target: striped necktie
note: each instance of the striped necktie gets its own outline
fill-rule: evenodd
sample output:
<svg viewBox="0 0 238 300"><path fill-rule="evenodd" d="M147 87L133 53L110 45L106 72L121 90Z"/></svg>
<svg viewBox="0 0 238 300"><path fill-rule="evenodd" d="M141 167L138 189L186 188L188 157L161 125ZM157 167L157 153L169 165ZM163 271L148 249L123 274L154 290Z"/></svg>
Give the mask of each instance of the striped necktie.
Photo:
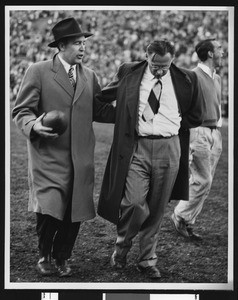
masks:
<svg viewBox="0 0 238 300"><path fill-rule="evenodd" d="M76 83L74 79L73 72L74 69L73 66L70 66L70 68L68 72L68 76L71 84L72 84L73 88L75 88Z"/></svg>
<svg viewBox="0 0 238 300"><path fill-rule="evenodd" d="M142 117L143 120L146 121L152 120L154 117L158 112L160 104L160 99L162 91L162 84L161 80L158 80L155 84L151 90L148 100L148 101L143 112Z"/></svg>

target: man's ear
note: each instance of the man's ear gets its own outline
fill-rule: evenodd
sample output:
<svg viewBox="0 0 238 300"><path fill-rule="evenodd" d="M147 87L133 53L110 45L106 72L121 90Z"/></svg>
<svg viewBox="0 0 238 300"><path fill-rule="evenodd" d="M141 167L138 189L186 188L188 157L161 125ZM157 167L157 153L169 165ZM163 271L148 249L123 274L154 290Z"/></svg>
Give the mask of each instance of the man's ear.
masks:
<svg viewBox="0 0 238 300"><path fill-rule="evenodd" d="M208 56L209 58L213 58L214 53L212 51L208 51Z"/></svg>
<svg viewBox="0 0 238 300"><path fill-rule="evenodd" d="M63 52L65 49L65 44L63 42L59 42L58 45L59 50Z"/></svg>

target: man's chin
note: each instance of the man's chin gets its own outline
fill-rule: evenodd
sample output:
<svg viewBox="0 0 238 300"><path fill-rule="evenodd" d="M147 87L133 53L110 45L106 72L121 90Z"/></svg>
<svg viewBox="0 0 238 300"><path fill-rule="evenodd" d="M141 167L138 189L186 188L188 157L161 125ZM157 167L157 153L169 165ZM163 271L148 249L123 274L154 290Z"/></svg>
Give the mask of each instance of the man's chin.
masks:
<svg viewBox="0 0 238 300"><path fill-rule="evenodd" d="M79 58L78 57L75 61L76 64L78 64L82 63L83 57Z"/></svg>

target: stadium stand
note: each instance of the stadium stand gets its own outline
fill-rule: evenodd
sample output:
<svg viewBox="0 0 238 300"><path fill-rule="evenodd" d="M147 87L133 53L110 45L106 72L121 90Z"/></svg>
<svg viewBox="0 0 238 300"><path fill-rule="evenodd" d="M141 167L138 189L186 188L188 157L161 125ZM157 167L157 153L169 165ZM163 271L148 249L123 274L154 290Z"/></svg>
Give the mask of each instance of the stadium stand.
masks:
<svg viewBox="0 0 238 300"><path fill-rule="evenodd" d="M222 44L224 51L223 67L218 71L222 78L223 82L223 87L222 108L224 116L228 117L228 57L227 53L228 47L228 11L222 11L145 10L104 10L16 10L10 11L10 97L10 101L14 101L18 92L23 75L30 64L37 61L46 60L52 57L55 51L48 47L48 43L52 41L51 28L61 19L74 16L86 31L90 31L94 34L87 42L86 54L84 58L84 63L95 71L98 76L101 86L104 87L113 77L119 65L125 61L130 61L141 60L145 58L144 54L146 45L152 40L163 37L165 37L174 42L176 49L176 64L190 69L196 65L197 59L194 49L195 44L202 38L216 37Z"/></svg>

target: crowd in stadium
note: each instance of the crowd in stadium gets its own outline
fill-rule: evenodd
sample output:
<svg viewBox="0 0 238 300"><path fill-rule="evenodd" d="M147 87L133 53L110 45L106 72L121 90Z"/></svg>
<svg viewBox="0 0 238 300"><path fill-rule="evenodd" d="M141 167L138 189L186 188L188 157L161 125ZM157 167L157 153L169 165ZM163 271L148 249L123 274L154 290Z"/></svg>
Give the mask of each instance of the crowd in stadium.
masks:
<svg viewBox="0 0 238 300"><path fill-rule="evenodd" d="M93 36L87 40L86 54L84 58L84 64L95 71L99 79L102 88L111 81L119 65L126 61L144 60L145 56L145 48L148 43L157 38L165 37L174 42L176 50L176 65L191 69L197 64L197 58L194 51L195 44L201 39L213 37L217 38L222 45L224 52L223 67L218 71L222 78L223 82L223 92L222 102L223 114L227 116L228 90L228 11L204 11L162 10L134 10L76 10L72 11L68 10L36 10L32 11L28 10L16 10L10 11L10 91L10 100L14 101L20 86L21 81L27 67L32 63L39 61L45 60L52 57L55 51L47 46L52 40L51 29L59 20L72 16L78 20L84 30L92 32Z"/></svg>

